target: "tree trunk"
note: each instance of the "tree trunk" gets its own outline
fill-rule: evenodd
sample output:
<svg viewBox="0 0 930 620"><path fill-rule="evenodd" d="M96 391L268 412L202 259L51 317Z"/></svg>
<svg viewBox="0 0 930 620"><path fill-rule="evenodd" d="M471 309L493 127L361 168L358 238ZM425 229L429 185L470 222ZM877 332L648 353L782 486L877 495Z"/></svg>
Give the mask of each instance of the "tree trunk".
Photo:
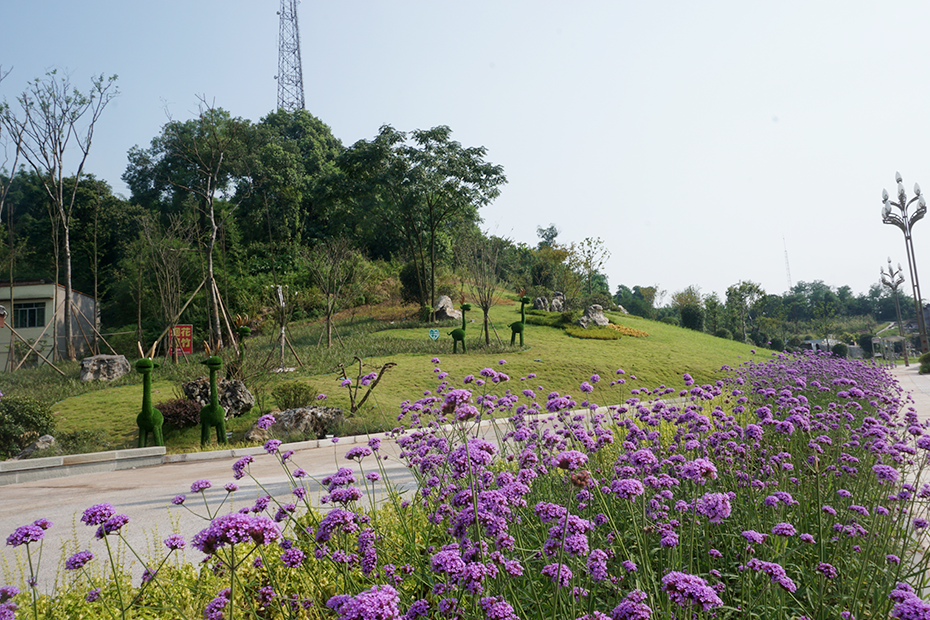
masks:
<svg viewBox="0 0 930 620"><path fill-rule="evenodd" d="M211 231L207 249L207 283L208 297L209 303L213 306L209 309L211 317L211 335L217 351L223 348L222 332L220 323L218 287L215 282L213 263L213 253L217 236L217 232L218 228L216 224L212 201L211 200L209 208L209 219Z"/></svg>
<svg viewBox="0 0 930 620"><path fill-rule="evenodd" d="M76 358L76 352L74 344L74 337L73 314L72 265L70 243L70 222L66 223L63 217L64 246L65 262L65 293L64 316L67 360L74 361Z"/></svg>

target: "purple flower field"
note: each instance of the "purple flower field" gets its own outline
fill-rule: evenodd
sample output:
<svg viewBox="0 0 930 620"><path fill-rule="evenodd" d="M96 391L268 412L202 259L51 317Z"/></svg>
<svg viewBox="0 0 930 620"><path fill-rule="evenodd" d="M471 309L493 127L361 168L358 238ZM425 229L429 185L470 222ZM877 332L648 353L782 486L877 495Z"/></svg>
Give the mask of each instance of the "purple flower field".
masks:
<svg viewBox="0 0 930 620"><path fill-rule="evenodd" d="M187 545L204 553L198 566L167 560L186 543L176 535L165 540L166 556L151 561L142 582L134 586L114 567L106 579L87 569L108 559L109 541L129 519L106 504L89 507L82 520L97 530L107 547L77 553L66 561L68 588L54 598L38 596L32 587L0 589L0 617L50 618L74 604L89 618L138 616L142 607L171 618L328 618L347 620L435 618L523 618L640 620L673 618L860 619L871 618L930 619L930 605L920 598L927 585L927 513L930 486L920 481L930 453L930 433L891 376L880 366L820 354L783 355L722 369L715 384L697 385L685 374L680 388L644 386L618 368L616 377L579 377L578 395L548 392L535 377L515 378L489 367L459 379L445 374L437 358L436 388L400 406L397 429L347 453L345 464L323 480L322 510L311 508L306 473L272 444L261 458L276 459L288 473L293 491L223 515L208 506L204 529ZM396 440L401 459L417 479L417 489L402 493L390 487L381 446ZM6 544L25 546L31 559L50 523L35 523L11 533ZM231 478L249 477L249 456L232 467ZM496 438L478 433L479 424L498 418ZM192 495L213 485L200 479L189 488ZM385 489L388 497L375 507L374 492Z"/></svg>

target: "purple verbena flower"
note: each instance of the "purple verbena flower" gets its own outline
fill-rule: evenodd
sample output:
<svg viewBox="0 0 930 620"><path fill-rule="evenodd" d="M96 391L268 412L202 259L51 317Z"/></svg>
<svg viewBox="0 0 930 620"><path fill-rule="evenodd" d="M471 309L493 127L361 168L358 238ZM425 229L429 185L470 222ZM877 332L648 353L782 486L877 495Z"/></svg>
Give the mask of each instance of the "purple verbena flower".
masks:
<svg viewBox="0 0 930 620"><path fill-rule="evenodd" d="M196 481L191 484L191 488L190 493L196 493L201 492L212 487L212 482L206 479L202 479Z"/></svg>
<svg viewBox="0 0 930 620"><path fill-rule="evenodd" d="M68 570L77 570L81 568L94 558L94 555L89 551L80 551L69 557L65 562L65 568Z"/></svg>

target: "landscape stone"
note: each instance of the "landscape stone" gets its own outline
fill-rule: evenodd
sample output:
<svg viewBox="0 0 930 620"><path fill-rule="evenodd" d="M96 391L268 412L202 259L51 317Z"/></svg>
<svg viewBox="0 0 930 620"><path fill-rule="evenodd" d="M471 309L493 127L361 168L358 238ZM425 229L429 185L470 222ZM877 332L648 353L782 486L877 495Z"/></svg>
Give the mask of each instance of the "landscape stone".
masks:
<svg viewBox="0 0 930 620"><path fill-rule="evenodd" d="M534 303L534 309L536 310L549 311L549 302L547 298L543 296L544 297L539 297L535 298Z"/></svg>
<svg viewBox="0 0 930 620"><path fill-rule="evenodd" d="M565 298L563 293L559 292L555 292L550 303L550 310L553 312L563 312L566 310L565 305Z"/></svg>
<svg viewBox="0 0 930 620"><path fill-rule="evenodd" d="M311 437L322 439L333 432L343 420L343 411L339 408L320 406L312 406L285 410L274 414L276 422L266 430L258 427L256 422L245 435L246 441L256 441L263 442L273 437L286 441L294 441Z"/></svg>
<svg viewBox="0 0 930 620"><path fill-rule="evenodd" d="M249 411L255 404L254 397L241 380L230 380L220 377L217 381L218 397L219 403L226 411L226 419L240 416ZM210 385L208 377L201 377L193 381L182 383L182 390L187 398L196 402L202 407L210 403Z"/></svg>
<svg viewBox="0 0 930 620"><path fill-rule="evenodd" d="M604 316L602 306L598 304L594 304L587 307L583 316L576 321L576 323L586 329L590 325L605 326L609 324L609 320Z"/></svg>
<svg viewBox="0 0 930 620"><path fill-rule="evenodd" d="M51 435L46 434L41 436L29 446L23 450L12 459L17 460L26 458L35 452L45 450L54 446L55 444L55 438Z"/></svg>
<svg viewBox="0 0 930 620"><path fill-rule="evenodd" d="M436 320L446 320L453 319L458 321L462 319L462 315L461 311L454 308L453 303L450 297L442 294L436 303L435 312Z"/></svg>
<svg viewBox="0 0 930 620"><path fill-rule="evenodd" d="M105 355L101 354L82 359L81 364L81 381L112 381L117 379L131 371L131 365L125 356L121 355Z"/></svg>

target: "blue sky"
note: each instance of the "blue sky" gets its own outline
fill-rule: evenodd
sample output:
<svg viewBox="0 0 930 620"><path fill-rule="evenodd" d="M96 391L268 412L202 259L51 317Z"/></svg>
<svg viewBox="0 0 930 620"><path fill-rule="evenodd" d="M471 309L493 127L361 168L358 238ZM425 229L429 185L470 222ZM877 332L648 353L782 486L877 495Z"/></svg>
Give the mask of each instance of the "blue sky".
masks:
<svg viewBox="0 0 930 620"><path fill-rule="evenodd" d="M614 2L483 1L347 1L327 3L304 1L299 8L306 105L346 145L374 136L383 123L405 130L446 124L464 146L487 146L489 161L503 165L509 180L497 202L481 211L487 230L535 245L537 226L558 225L562 243L600 236L612 254L605 270L611 285L657 285L670 294L692 284L719 293L740 280L753 280L773 294L787 290L786 248L792 282L819 280L865 293L888 258L906 264L901 232L880 222L881 190L894 188L894 172L900 169L909 193L915 180L930 189L930 151L927 144L930 63L925 34L930 20L930 2ZM118 74L121 93L100 121L87 169L110 183L117 193L128 194L121 180L129 147L148 144L168 118L190 119L200 97L256 122L276 106L278 2L274 0L165 0L153 2L45 0L5 6L0 66L13 71L0 86L0 96L11 101L27 82L53 68L69 72L75 84L86 89L93 74ZM930 279L930 223L920 223L915 233L917 263Z"/></svg>

